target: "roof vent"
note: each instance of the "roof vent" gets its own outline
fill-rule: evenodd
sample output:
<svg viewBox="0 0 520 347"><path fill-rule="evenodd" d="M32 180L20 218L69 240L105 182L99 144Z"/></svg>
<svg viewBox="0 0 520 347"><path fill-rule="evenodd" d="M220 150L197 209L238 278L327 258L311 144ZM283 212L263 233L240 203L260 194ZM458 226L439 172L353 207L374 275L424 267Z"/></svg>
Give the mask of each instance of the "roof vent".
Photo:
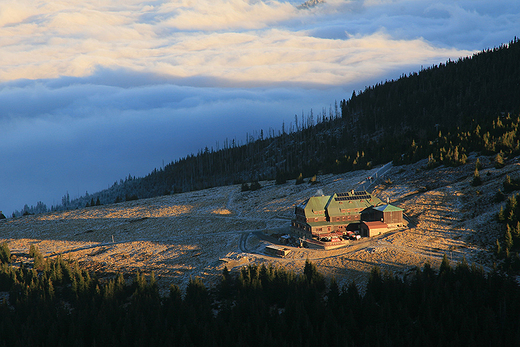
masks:
<svg viewBox="0 0 520 347"><path fill-rule="evenodd" d="M316 196L323 196L324 194L322 190L323 189L318 189L316 192Z"/></svg>

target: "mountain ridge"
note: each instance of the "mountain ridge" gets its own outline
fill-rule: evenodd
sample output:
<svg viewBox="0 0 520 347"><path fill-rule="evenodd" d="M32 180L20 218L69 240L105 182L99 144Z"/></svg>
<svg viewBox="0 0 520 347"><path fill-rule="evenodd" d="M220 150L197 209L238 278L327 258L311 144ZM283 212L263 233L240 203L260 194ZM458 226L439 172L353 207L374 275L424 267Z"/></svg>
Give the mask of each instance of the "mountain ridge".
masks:
<svg viewBox="0 0 520 347"><path fill-rule="evenodd" d="M206 147L198 152L172 162L140 178L130 176L113 184L110 188L72 200L66 195L60 204L50 209L70 209L98 203L107 204L114 202L190 191L219 186L265 179L276 179L281 182L289 178L308 177L321 173L337 173L369 168L392 160L397 165L431 157L431 164L461 165L470 151L482 151L487 154L503 152L505 156L518 152L515 146L519 139L513 124L499 135L495 125L498 116L511 114L513 118L520 113L520 66L520 44L515 36L511 42L492 49L484 50L469 57L436 65L408 75L404 74L397 80L382 82L357 93L316 114L312 110L307 115L295 116L295 121L286 127L284 123L279 133L260 131L257 138L248 137L246 144L240 145L233 141L225 141L223 147L216 150ZM504 143L503 135L512 132L509 146L492 146L489 142ZM44 206L32 209L26 205L17 215L45 210Z"/></svg>

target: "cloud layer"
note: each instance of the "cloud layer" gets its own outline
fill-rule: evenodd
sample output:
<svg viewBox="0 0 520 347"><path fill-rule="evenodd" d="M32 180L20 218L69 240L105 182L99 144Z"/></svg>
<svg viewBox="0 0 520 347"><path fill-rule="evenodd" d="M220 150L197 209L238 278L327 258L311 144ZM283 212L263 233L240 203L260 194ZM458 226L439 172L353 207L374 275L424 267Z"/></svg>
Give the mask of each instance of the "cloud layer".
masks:
<svg viewBox="0 0 520 347"><path fill-rule="evenodd" d="M512 1L495 1L490 5L488 1L331 1L309 10L299 10L290 2L233 0L225 1L161 1L146 3L128 1L123 7L117 2L75 2L17 1L0 4L0 21L2 40L0 82L24 78L35 79L68 76L84 77L93 73L98 67L121 68L179 78L206 76L251 85L276 82L336 85L358 79L375 67L380 71L396 63L427 63L491 46L512 38L519 24L520 5Z"/></svg>
<svg viewBox="0 0 520 347"><path fill-rule="evenodd" d="M75 195L102 189L127 174L142 175L167 162L229 138L245 139L245 133L273 128L280 129L282 122L290 123L296 113L321 110L365 86L434 64L507 42L517 35L520 24L520 3L513 0L408 1L392 0L330 0L311 9L297 10L298 1L224 0L210 1L98 1L94 0L70 1L7 0L0 3L0 158L0 181L10 183L0 186L0 209L7 213L40 200L48 204L57 203L66 190Z"/></svg>

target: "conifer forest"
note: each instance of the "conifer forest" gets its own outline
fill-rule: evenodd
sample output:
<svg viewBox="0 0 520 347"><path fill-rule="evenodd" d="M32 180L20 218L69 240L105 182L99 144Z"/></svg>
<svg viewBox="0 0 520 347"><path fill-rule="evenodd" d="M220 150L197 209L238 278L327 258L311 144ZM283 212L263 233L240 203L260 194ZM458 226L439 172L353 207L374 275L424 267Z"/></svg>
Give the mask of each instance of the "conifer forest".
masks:
<svg viewBox="0 0 520 347"><path fill-rule="evenodd" d="M419 346L514 346L520 338L520 288L514 280L495 271L486 274L482 268L462 262L452 266L445 255L439 269L433 269L428 263L401 279L374 266L365 292L361 293L354 282L341 289L335 280L323 278L313 263L307 261L303 273L298 274L270 265L249 265L233 275L225 267L219 282L214 288L208 288L197 278L192 278L184 294L176 285L171 285L168 297L160 297L154 274L148 278L138 273L134 278L126 279L120 273L110 279L101 279L79 268L77 263L59 256L44 259L36 247L31 247L30 254L34 263L15 267L10 264L11 253L4 243L0 249L0 291L8 291L9 296L0 303L0 346L143 346L375 346L380 345Z"/></svg>

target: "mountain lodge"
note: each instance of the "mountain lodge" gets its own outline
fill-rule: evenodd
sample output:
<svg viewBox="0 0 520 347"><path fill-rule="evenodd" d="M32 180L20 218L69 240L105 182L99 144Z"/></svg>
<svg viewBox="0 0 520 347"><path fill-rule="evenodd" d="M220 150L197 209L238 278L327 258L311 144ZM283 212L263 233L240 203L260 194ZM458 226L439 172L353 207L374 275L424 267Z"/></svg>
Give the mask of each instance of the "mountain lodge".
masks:
<svg viewBox="0 0 520 347"><path fill-rule="evenodd" d="M389 204L384 204L380 199L365 191L352 191L329 196L324 195L311 197L295 207L295 218L291 221L292 230L300 237L318 242L345 241L347 236L355 230L360 230L362 237L370 237L384 233L404 225L403 216L403 209Z"/></svg>

